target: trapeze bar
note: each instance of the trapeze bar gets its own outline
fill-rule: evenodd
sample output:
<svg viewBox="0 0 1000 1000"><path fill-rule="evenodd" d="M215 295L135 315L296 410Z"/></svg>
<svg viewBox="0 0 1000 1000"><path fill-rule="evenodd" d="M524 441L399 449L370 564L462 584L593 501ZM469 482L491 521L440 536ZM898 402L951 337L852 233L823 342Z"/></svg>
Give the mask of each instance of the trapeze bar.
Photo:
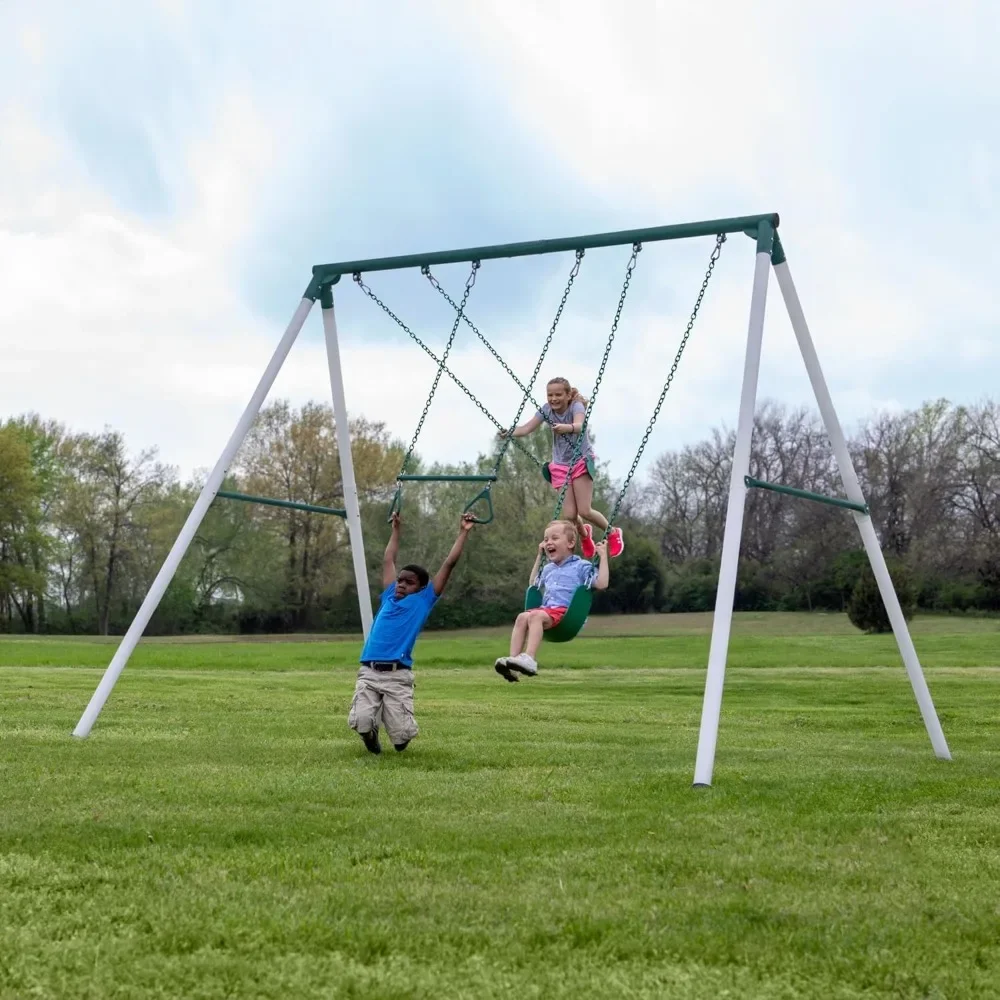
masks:
<svg viewBox="0 0 1000 1000"><path fill-rule="evenodd" d="M263 497L234 492L219 490L215 496L222 498L278 507L337 516L346 519L346 509L342 509Z"/></svg>
<svg viewBox="0 0 1000 1000"><path fill-rule="evenodd" d="M846 499L827 496L787 486L758 480L746 475L743 481L748 488L758 488L847 509L866 514L870 513L867 505Z"/></svg>
<svg viewBox="0 0 1000 1000"><path fill-rule="evenodd" d="M430 474L426 475L414 474L405 474L397 476L397 481L428 482L494 482L498 479L496 474L478 474L474 475L450 474Z"/></svg>
<svg viewBox="0 0 1000 1000"><path fill-rule="evenodd" d="M755 232L761 222L768 222L775 229L779 223L778 213L697 222L573 237L540 240L445 251L315 265L312 269L314 278L310 287L318 293L321 288L338 280L341 275L481 260L524 256L637 243L643 243L735 233L751 230Z"/></svg>

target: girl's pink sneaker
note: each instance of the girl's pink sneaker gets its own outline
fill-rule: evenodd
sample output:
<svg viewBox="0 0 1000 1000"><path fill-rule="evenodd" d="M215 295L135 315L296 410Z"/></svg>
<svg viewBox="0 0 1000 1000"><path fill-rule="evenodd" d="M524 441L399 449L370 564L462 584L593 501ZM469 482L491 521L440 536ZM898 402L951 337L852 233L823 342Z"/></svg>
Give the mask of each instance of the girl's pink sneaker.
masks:
<svg viewBox="0 0 1000 1000"><path fill-rule="evenodd" d="M596 547L593 538L593 530L591 524L584 524L581 528L580 532L581 538L581 553L584 558L590 560L596 555Z"/></svg>
<svg viewBox="0 0 1000 1000"><path fill-rule="evenodd" d="M608 553L611 558L621 555L624 549L624 543L622 531L617 527L613 527L609 533L608 538Z"/></svg>

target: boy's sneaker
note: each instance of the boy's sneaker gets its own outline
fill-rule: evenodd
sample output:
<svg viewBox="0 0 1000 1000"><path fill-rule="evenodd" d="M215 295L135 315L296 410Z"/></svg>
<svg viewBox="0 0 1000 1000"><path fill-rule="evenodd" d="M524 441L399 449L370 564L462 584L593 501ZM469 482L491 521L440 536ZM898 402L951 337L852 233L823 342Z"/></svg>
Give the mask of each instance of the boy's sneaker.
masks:
<svg viewBox="0 0 1000 1000"><path fill-rule="evenodd" d="M400 743L394 744L394 749L398 752L404 751L409 744L409 739Z"/></svg>
<svg viewBox="0 0 1000 1000"><path fill-rule="evenodd" d="M508 657L500 657L495 662L495 668L496 672L509 682L518 682L518 677L513 674Z"/></svg>
<svg viewBox="0 0 1000 1000"><path fill-rule="evenodd" d="M536 676L538 671L537 663L531 656L523 652L515 656L507 659L507 664L509 669L511 668L528 676Z"/></svg>
<svg viewBox="0 0 1000 1000"><path fill-rule="evenodd" d="M622 531L619 527L613 527L608 535L608 551L609 557L613 558L621 555L624 550L624 543Z"/></svg>
<svg viewBox="0 0 1000 1000"><path fill-rule="evenodd" d="M369 752L376 755L381 753L381 747L378 736L378 729L360 734L366 748Z"/></svg>
<svg viewBox="0 0 1000 1000"><path fill-rule="evenodd" d="M593 538L593 527L589 524L585 524L580 528L581 544L581 553L584 559L592 560L596 553L596 547Z"/></svg>

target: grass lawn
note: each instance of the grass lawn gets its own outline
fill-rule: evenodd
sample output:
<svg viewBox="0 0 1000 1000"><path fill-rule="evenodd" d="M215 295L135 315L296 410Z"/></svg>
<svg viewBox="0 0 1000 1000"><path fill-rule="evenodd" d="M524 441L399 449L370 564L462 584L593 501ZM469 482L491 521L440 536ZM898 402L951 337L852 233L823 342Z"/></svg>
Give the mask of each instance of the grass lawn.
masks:
<svg viewBox="0 0 1000 1000"><path fill-rule="evenodd" d="M866 637L835 615L736 615L713 789L691 789L710 623L707 615L592 620L576 642L546 648L539 678L508 686L491 669L506 640L503 630L424 634L417 648L417 715L423 732L405 753L370 756L346 726L357 640L147 640L141 644L87 741L69 736L113 651L115 640L0 638L0 997L563 998L982 998L1000 996L1000 621L918 618L912 631L955 760L936 761L891 637Z"/></svg>

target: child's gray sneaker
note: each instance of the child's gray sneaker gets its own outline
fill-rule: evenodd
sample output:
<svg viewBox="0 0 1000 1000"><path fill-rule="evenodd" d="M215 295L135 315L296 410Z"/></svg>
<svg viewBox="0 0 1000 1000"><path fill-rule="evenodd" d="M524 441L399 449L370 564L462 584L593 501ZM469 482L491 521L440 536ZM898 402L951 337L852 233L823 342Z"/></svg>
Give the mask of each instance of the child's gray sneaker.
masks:
<svg viewBox="0 0 1000 1000"><path fill-rule="evenodd" d="M495 662L495 671L499 674L506 680L513 683L518 681L518 677L514 675L510 667L510 661L508 657L500 657Z"/></svg>

